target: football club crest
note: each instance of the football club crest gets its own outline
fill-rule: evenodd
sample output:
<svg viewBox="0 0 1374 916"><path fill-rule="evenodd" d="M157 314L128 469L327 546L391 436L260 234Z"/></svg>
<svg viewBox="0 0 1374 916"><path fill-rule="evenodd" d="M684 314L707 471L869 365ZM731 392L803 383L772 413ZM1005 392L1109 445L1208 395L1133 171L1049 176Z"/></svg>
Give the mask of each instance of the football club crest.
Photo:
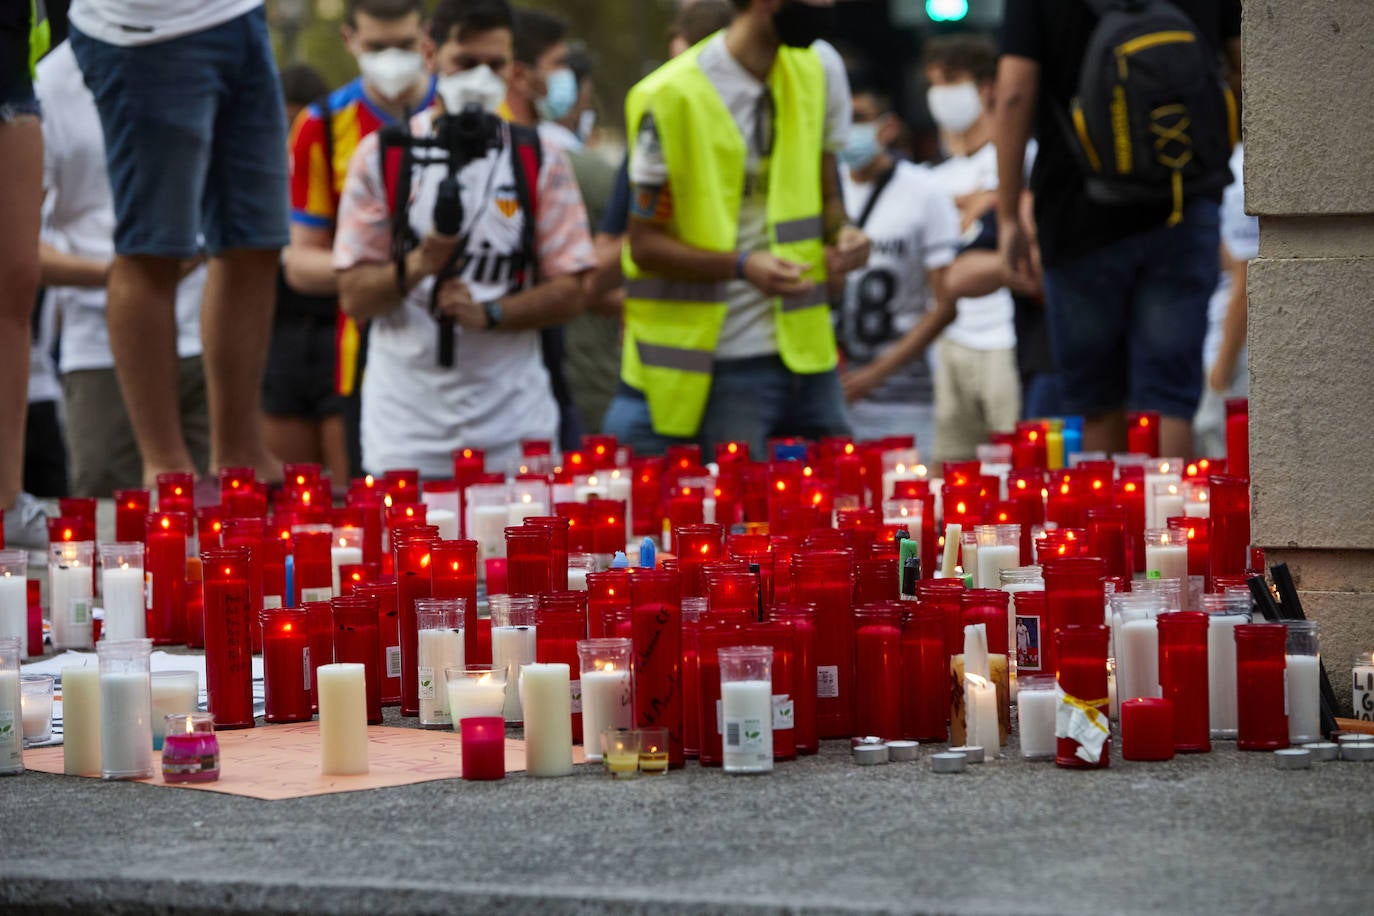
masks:
<svg viewBox="0 0 1374 916"><path fill-rule="evenodd" d="M496 190L495 203L498 209L507 220L515 216L519 208L519 200L514 186L504 186Z"/></svg>

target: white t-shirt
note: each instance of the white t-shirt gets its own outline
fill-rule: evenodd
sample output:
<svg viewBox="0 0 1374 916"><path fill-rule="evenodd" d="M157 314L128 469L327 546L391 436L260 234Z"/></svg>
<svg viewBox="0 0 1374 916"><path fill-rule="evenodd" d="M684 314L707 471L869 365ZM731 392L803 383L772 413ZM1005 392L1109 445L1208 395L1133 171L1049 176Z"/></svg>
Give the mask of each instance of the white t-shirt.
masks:
<svg viewBox="0 0 1374 916"><path fill-rule="evenodd" d="M839 318L839 339L851 366L867 365L914 327L932 305L926 272L948 265L953 260L960 233L958 209L926 168L901 161L862 227L873 243L867 267L848 275ZM888 376L865 400L884 403L932 403L933 394L932 372L924 352ZM856 183L847 169L841 169L841 181L847 215L856 223L868 204L876 183Z"/></svg>
<svg viewBox="0 0 1374 916"><path fill-rule="evenodd" d="M65 253L102 261L113 258L115 218L107 172L101 124L92 94L87 88L69 43L64 42L38 62L35 91L43 105L44 167L43 241ZM113 368L105 316L105 288L53 287L47 295L54 311L60 311L62 327L59 366L61 372ZM179 285L176 304L178 356L185 358L201 354L200 307L207 268L202 266L187 276Z"/></svg>
<svg viewBox="0 0 1374 916"><path fill-rule="evenodd" d="M957 317L945 331L943 336L953 342L977 350L992 350L1009 349L1015 347L1014 304L1009 290L1003 288L985 296L960 298L957 303ZM970 156L953 156L931 168L932 175L953 199L977 192L995 190L998 185L996 150L990 141ZM978 227L976 223L969 229L970 241L977 235Z"/></svg>
<svg viewBox="0 0 1374 916"><path fill-rule="evenodd" d="M769 160L762 155L758 126L759 112L767 87L737 61L727 50L723 31L710 39L698 57L698 64L724 102L747 146L746 172L739 214L736 248L741 251L767 251L769 247L766 210L769 181ZM736 359L776 353L777 348L771 300L746 281L730 281L726 288L728 308L715 354L720 359ZM849 84L837 52L822 41L813 47L821 59L826 79L826 131L823 149L832 153L842 148L847 138L850 118ZM649 110L639 128L640 136L630 163L630 181L637 185L661 186L671 181Z"/></svg>
<svg viewBox="0 0 1374 916"><path fill-rule="evenodd" d="M583 149L585 145L581 138L574 132L561 123L554 121L541 121L538 125L537 129L541 139L546 143L556 146L566 151L578 151Z"/></svg>
<svg viewBox="0 0 1374 916"><path fill-rule="evenodd" d="M1259 238L1259 226L1257 217L1247 215L1244 206L1243 168L1243 147L1238 144L1229 163L1235 180L1224 192L1220 210L1220 236L1229 257L1238 261L1249 261L1258 256ZM1223 269L1220 275L1218 285L1209 301L1207 334L1204 343L1204 366L1210 367L1214 364L1222 341L1224 322L1232 290L1231 274ZM1246 350L1242 349L1239 364L1244 364Z"/></svg>
<svg viewBox="0 0 1374 916"><path fill-rule="evenodd" d="M452 473L451 452L460 446L486 449L489 468L513 468L523 439L556 439L559 414L543 359L539 331L456 331L454 366L442 368L437 361L438 325L429 308L433 277L419 283L400 306L372 320L361 392L361 442L364 468L374 473L397 467L417 467L425 477L447 477ZM505 147L467 165L459 175L469 256L461 275L478 303L499 299L520 289L511 255L521 250L525 213L519 206L508 138ZM544 143L538 189L539 210L535 235L540 276L544 280L588 270L595 265L584 209L565 153ZM377 133L362 140L351 161L340 204L334 252L336 269L346 270L360 263L389 263L390 216L378 163ZM409 222L421 239L431 230L438 186L447 173L442 163L414 169ZM412 119L412 133L429 134L433 121L428 111Z"/></svg>
<svg viewBox="0 0 1374 916"><path fill-rule="evenodd" d="M136 46L152 44L199 32L227 22L263 5L263 0L73 0L69 13L70 22L85 35L109 44L124 46Z"/></svg>

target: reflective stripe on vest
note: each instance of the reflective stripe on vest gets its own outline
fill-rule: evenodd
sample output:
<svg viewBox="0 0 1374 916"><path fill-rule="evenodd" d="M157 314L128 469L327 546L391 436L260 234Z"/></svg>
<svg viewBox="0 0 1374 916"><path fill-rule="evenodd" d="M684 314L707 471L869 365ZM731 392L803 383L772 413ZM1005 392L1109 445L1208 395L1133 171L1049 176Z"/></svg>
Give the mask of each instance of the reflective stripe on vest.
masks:
<svg viewBox="0 0 1374 916"><path fill-rule="evenodd" d="M726 283L697 283L689 281L674 281L656 277L641 277L626 282L625 287L627 297L637 299L665 300L688 303L717 304L725 298Z"/></svg>
<svg viewBox="0 0 1374 916"><path fill-rule="evenodd" d="M638 341L637 346L639 358L642 365L648 367L679 370L685 372L708 373L712 371L714 361L711 353L698 350L659 345Z"/></svg>
<svg viewBox="0 0 1374 916"><path fill-rule="evenodd" d="M818 215L779 223L774 228L774 235L778 244L791 244L822 239L823 233L822 219Z"/></svg>

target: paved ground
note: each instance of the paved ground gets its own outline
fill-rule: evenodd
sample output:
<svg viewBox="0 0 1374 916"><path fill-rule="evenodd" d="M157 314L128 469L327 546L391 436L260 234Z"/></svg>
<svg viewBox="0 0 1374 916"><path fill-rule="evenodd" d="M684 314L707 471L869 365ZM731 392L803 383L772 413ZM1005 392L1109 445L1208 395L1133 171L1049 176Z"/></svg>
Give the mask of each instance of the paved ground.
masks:
<svg viewBox="0 0 1374 916"><path fill-rule="evenodd" d="M189 913L230 912L428 913L487 908L503 912L636 911L756 912L893 911L925 913L1369 913L1374 855L1374 764L1328 763L1307 772L1278 772L1269 755L1223 751L1162 764L1114 763L1109 771L1083 774L1013 759L990 763L961 776L935 776L925 762L861 769L850 764L847 746L831 741L820 756L782 765L770 776L733 777L694 766L661 779L615 784L589 765L570 778L543 781L516 774L499 783L445 782L278 802L31 773L0 781L0 911L12 913L71 911Z"/></svg>

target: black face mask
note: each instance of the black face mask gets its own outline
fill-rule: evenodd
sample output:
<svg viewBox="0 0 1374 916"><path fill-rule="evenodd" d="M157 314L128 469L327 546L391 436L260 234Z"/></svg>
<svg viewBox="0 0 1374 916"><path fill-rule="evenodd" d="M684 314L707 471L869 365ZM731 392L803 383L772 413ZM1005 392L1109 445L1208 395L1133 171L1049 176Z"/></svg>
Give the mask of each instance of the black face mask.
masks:
<svg viewBox="0 0 1374 916"><path fill-rule="evenodd" d="M808 47L833 29L835 10L833 6L816 6L796 0L788 0L773 16L773 23L780 41L784 45L792 47Z"/></svg>

